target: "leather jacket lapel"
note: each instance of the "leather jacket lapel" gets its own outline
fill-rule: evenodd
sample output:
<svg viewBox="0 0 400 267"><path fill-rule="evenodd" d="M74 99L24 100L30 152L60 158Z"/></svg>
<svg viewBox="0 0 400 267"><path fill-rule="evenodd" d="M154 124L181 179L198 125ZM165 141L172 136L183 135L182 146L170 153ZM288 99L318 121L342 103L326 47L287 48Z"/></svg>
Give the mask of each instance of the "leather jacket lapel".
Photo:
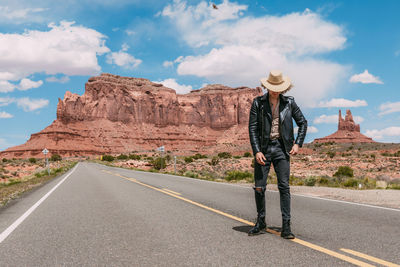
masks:
<svg viewBox="0 0 400 267"><path fill-rule="evenodd" d="M287 113L289 108L289 105L286 104L289 102L285 101L285 100L283 96L282 95L278 96L280 97L280 103L279 107L280 115L280 123L282 124L285 119Z"/></svg>
<svg viewBox="0 0 400 267"><path fill-rule="evenodd" d="M264 94L261 98L261 99L264 103L264 106L265 112L270 122L272 121L272 112L270 107L269 100L268 92Z"/></svg>

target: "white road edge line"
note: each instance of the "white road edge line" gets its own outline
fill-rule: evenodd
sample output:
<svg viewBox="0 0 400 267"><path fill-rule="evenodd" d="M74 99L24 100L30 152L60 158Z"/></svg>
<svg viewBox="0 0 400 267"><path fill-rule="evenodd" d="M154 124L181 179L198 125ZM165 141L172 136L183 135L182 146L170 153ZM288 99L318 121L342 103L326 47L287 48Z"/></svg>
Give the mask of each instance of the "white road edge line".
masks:
<svg viewBox="0 0 400 267"><path fill-rule="evenodd" d="M0 234L0 244L21 224L44 200L59 186L73 173L80 163L78 162L76 166L72 169L72 171L68 174L56 185L46 194L30 208L13 223L5 230Z"/></svg>
<svg viewBox="0 0 400 267"><path fill-rule="evenodd" d="M384 207L367 204L365 204L354 202L345 201L341 200L329 199L315 196L311 196L298 194L291 194L293 195L310 198L312 198L329 201L338 202L342 203L355 205L368 207L375 208L383 209L388 210L400 212L400 209ZM268 190L269 191L277 192L278 191Z"/></svg>
<svg viewBox="0 0 400 267"><path fill-rule="evenodd" d="M129 171L143 173L148 174L165 175L174 177L184 179L195 181L213 183L223 185L238 187L248 189L253 187L251 186L246 186L221 182L212 181L193 178L169 174L156 173L152 173L144 171L130 170L117 167L106 166L108 167L115 168L119 170ZM355 202L351 202L340 200L331 199L313 196L291 193L291 195L318 199L329 201L338 202L348 204L363 206L367 207L376 208L394 211L400 212L400 209L393 208L389 208L380 206L365 204ZM279 193L278 191L266 189L268 190L265 191Z"/></svg>

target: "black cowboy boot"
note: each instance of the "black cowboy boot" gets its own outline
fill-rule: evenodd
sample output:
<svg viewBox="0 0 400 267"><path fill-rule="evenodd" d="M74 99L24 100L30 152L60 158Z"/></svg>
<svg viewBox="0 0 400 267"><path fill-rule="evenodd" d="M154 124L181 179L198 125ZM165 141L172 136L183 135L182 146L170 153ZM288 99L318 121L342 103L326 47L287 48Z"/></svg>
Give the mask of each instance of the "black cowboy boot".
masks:
<svg viewBox="0 0 400 267"><path fill-rule="evenodd" d="M257 217L257 221L255 225L248 233L249 236L256 235L260 234L261 232L265 232L267 227L265 220L265 192L263 191L259 191L255 190L255 197L257 210L258 214Z"/></svg>
<svg viewBox="0 0 400 267"><path fill-rule="evenodd" d="M290 220L283 220L282 222L282 226L281 237L285 239L294 239L295 237L293 233L291 231Z"/></svg>

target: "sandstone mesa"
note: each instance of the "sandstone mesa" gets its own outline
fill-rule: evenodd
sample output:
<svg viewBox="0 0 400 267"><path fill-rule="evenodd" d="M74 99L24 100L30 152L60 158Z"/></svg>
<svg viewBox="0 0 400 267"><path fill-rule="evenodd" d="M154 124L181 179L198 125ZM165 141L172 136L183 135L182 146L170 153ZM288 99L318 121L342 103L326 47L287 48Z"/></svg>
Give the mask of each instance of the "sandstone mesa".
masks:
<svg viewBox="0 0 400 267"><path fill-rule="evenodd" d="M88 156L92 155L128 153L134 151L150 151L164 144L166 150L179 154L186 154L195 152L206 153L211 153L223 151L249 151L248 126L249 111L254 97L262 94L261 88L254 89L246 87L231 88L223 85L210 85L183 95L177 94L175 90L142 78L122 77L110 74L102 74L99 76L91 77L85 85L85 93L81 96L67 91L63 100L59 99L57 110L57 119L49 126L40 132L32 134L29 140L24 144L6 149L0 153L1 157L12 158L43 157L42 150L46 147L52 154L57 153L63 156Z"/></svg>
<svg viewBox="0 0 400 267"><path fill-rule="evenodd" d="M341 114L341 110L339 110L338 123L338 130L334 133L325 137L321 138L317 138L312 142L317 143L324 143L328 142L343 143L375 143L372 139L360 133L360 125L355 123L352 115L350 110L346 110L345 120L343 119Z"/></svg>

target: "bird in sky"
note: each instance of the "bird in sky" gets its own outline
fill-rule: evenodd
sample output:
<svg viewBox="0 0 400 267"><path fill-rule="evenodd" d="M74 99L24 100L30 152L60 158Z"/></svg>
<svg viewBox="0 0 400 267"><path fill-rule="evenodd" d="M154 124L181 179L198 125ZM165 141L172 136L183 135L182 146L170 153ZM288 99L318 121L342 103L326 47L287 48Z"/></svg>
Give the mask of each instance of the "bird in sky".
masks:
<svg viewBox="0 0 400 267"><path fill-rule="evenodd" d="M217 5L214 3L212 5L214 9L218 9Z"/></svg>

